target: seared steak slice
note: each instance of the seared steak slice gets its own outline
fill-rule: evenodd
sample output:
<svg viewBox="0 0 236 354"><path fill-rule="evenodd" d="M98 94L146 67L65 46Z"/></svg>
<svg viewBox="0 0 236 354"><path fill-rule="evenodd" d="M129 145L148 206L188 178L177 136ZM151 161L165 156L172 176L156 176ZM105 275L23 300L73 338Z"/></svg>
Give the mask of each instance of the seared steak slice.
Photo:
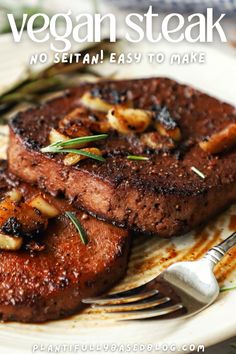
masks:
<svg viewBox="0 0 236 354"><path fill-rule="evenodd" d="M85 84L68 92L64 96L47 103L39 108L20 113L10 122L9 169L25 181L36 184L53 194L62 193L76 205L81 206L91 214L120 226L165 237L182 234L192 229L229 205L236 197L236 149L232 148L215 155L205 151L198 145L203 139L226 128L230 123L236 123L236 112L235 108L187 86L181 85L171 80L162 78L152 79L102 82L97 84ZM72 166L66 166L63 162L64 154L45 154L39 150L49 144L48 136L51 128L59 128L64 117L82 105L80 99L87 90L95 97L100 97L111 105L132 101L133 107L152 111L160 124L166 119L168 124L174 126L171 117L179 129L175 138L180 141L173 145L173 141L164 136L160 136L160 144L148 146L145 142L146 134L125 134L112 130L108 131L109 137L105 140L99 142L95 145L100 148L106 158L105 164L88 158ZM87 113L78 113L76 124L65 128L65 133L73 137L77 127L90 130L92 123L102 114L89 109ZM148 157L149 161L133 161L128 159L126 155L140 155ZM196 169L203 174L196 173ZM181 139L178 135L180 130Z"/></svg>
<svg viewBox="0 0 236 354"><path fill-rule="evenodd" d="M85 246L81 241L80 236L71 222L64 214L65 210L73 210L72 206L60 199L57 200L51 196L46 196L60 211L60 215L49 221L48 227L39 238L43 247L34 247L33 251L25 246L17 251L6 251L0 250L0 317L2 321L39 322L58 319L75 313L82 308L81 299L99 294L107 290L124 275L127 264L129 244L129 237L126 231L97 220L78 210L77 216L88 236L89 242ZM15 187L22 192L24 199L32 197L40 191L26 184L22 183ZM6 182L6 177L3 170L0 174L0 198L4 198L4 193L11 188L12 181Z"/></svg>

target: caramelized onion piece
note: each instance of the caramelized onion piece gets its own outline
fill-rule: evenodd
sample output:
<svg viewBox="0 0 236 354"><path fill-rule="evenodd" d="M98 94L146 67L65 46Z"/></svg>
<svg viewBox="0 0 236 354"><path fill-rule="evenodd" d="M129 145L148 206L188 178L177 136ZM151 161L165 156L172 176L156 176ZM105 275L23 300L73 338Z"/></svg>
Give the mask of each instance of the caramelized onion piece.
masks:
<svg viewBox="0 0 236 354"><path fill-rule="evenodd" d="M22 196L21 192L15 189L7 193L7 195L11 200L12 201L16 203L20 202L22 198Z"/></svg>
<svg viewBox="0 0 236 354"><path fill-rule="evenodd" d="M91 95L91 93L90 92L86 92L81 98L81 100L80 100L83 105L91 110L94 110L107 113L112 107L112 105L107 102L103 100L99 97Z"/></svg>
<svg viewBox="0 0 236 354"><path fill-rule="evenodd" d="M32 201L26 202L33 208L35 208L41 212L44 216L49 218L53 218L59 215L60 211L53 205L51 204L47 201L40 195L38 195L31 200Z"/></svg>
<svg viewBox="0 0 236 354"><path fill-rule="evenodd" d="M63 141L68 141L70 138L63 134L62 134L57 130L53 128L52 128L49 134L49 140L51 144L58 143L56 142Z"/></svg>
<svg viewBox="0 0 236 354"><path fill-rule="evenodd" d="M8 195L6 198L1 201L0 206L0 228L2 233L14 236L15 235L20 236L26 234L33 234L40 229L45 229L48 223L47 219L41 215L34 209L25 203L21 202L16 204Z"/></svg>
<svg viewBox="0 0 236 354"><path fill-rule="evenodd" d="M88 110L84 107L77 107L67 114L64 117L59 123L59 128L66 136L73 137L79 137L91 135L91 132L89 124L88 115Z"/></svg>
<svg viewBox="0 0 236 354"><path fill-rule="evenodd" d="M64 164L68 166L73 165L74 165L80 161L86 159L90 157L88 157L83 155L73 154L75 153L70 153L66 155L64 159ZM91 147L93 148L85 148L80 150L85 151L91 153L95 155L102 156L102 153L100 149Z"/></svg>
<svg viewBox="0 0 236 354"><path fill-rule="evenodd" d="M87 109L83 107L77 107L65 115L63 119L59 122L59 126L62 130L67 124L71 123L71 121L75 121L81 117L87 116Z"/></svg>
<svg viewBox="0 0 236 354"><path fill-rule="evenodd" d="M3 250L8 250L15 251L20 249L22 245L23 241L23 238L21 237L14 237L0 233L0 249Z"/></svg>
<svg viewBox="0 0 236 354"><path fill-rule="evenodd" d="M209 153L214 154L219 153L228 149L232 147L236 144L236 123L232 123L227 127L219 132L212 135L205 141L201 141L198 145L202 148L201 149Z"/></svg>
<svg viewBox="0 0 236 354"><path fill-rule="evenodd" d="M179 142L181 139L181 132L179 128L177 127L176 127L173 129L166 129L166 127L162 124L159 122L157 122L155 126L160 135L165 136L166 136L172 139L176 142Z"/></svg>
<svg viewBox="0 0 236 354"><path fill-rule="evenodd" d="M140 109L126 108L119 106L114 106L108 113L107 117L110 124L112 128L123 134L136 133L142 133L147 129L151 122L152 117L152 113L148 111L142 110Z"/></svg>
<svg viewBox="0 0 236 354"><path fill-rule="evenodd" d="M69 124L68 125L65 129L65 133L71 138L75 138L87 136L92 135L92 131L86 127L80 122L77 122ZM79 145L82 146L88 146L86 145Z"/></svg>
<svg viewBox="0 0 236 354"><path fill-rule="evenodd" d="M86 107L80 107L75 109L71 112L66 115L59 123L59 129L66 135L70 137L80 137L92 135L94 132L99 133L105 133L109 131L111 127L109 123L106 118L105 112L100 112L96 111L96 114L90 113Z"/></svg>

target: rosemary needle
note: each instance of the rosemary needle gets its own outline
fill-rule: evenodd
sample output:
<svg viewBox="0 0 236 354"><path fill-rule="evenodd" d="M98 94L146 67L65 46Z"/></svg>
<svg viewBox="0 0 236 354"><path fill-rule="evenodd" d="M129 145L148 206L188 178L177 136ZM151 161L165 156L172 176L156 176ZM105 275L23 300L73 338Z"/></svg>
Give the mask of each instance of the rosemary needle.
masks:
<svg viewBox="0 0 236 354"><path fill-rule="evenodd" d="M149 159L148 157L135 155L129 155L128 154L127 159L137 161L148 161Z"/></svg>
<svg viewBox="0 0 236 354"><path fill-rule="evenodd" d="M85 246L89 241L87 235L85 231L79 221L74 212L70 212L66 211L65 214L71 221L76 228L80 236L82 242Z"/></svg>
<svg viewBox="0 0 236 354"><path fill-rule="evenodd" d="M206 177L201 171L196 168L197 167L192 166L191 169L194 173L195 173L200 177L203 179L207 178Z"/></svg>

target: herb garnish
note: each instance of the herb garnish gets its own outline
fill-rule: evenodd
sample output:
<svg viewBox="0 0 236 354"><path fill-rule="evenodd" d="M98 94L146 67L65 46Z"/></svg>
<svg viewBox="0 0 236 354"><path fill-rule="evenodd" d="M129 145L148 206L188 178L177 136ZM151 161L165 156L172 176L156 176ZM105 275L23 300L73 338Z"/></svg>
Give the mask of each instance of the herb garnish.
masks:
<svg viewBox="0 0 236 354"><path fill-rule="evenodd" d="M59 141L41 149L41 152L46 153L72 153L84 156L103 162L106 160L101 156L82 150L84 149L79 149L67 148L65 147L69 147L78 146L78 144L81 144L98 141L107 138L108 134L101 134L99 135L89 136L76 138L67 140L68 141Z"/></svg>
<svg viewBox="0 0 236 354"><path fill-rule="evenodd" d="M74 212L70 212L66 211L65 214L71 221L76 228L80 236L82 242L85 246L89 241L87 235L85 231L79 221Z"/></svg>
<svg viewBox="0 0 236 354"><path fill-rule="evenodd" d="M149 159L148 157L135 155L129 155L128 154L127 159L137 161L148 161Z"/></svg>
<svg viewBox="0 0 236 354"><path fill-rule="evenodd" d="M232 290L236 290L236 285L235 285L231 287L224 287L220 289L220 292L231 291Z"/></svg>
<svg viewBox="0 0 236 354"><path fill-rule="evenodd" d="M105 139L108 137L108 134L102 134L98 135L86 136L83 137L75 138L64 141L60 141L53 144L52 144L53 146L68 147L72 147L75 145L82 144L86 143L93 142Z"/></svg>
<svg viewBox="0 0 236 354"><path fill-rule="evenodd" d="M60 153L71 153L80 155L85 156L89 158L90 158L103 162L105 162L105 158L104 158L101 156L91 153L88 152L81 149L64 149L55 147L51 147L50 149L42 151L44 149L40 150L43 152Z"/></svg>
<svg viewBox="0 0 236 354"><path fill-rule="evenodd" d="M196 168L197 167L192 166L191 169L191 170L197 174L197 175L203 179L207 178L206 177L201 171Z"/></svg>

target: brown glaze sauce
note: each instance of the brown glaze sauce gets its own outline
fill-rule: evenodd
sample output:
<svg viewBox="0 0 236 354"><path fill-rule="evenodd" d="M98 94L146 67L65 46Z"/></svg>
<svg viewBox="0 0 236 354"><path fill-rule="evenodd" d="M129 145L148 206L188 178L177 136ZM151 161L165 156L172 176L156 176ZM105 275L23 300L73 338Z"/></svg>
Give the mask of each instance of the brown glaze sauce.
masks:
<svg viewBox="0 0 236 354"><path fill-rule="evenodd" d="M230 275L232 272L236 270L236 251L235 249L230 252L225 257L217 266L215 272L217 278L220 283L224 282Z"/></svg>
<svg viewBox="0 0 236 354"><path fill-rule="evenodd" d="M160 243L160 246L155 255L148 257L148 252L141 252L141 249L138 244L135 254L131 258L128 273L129 277L133 277L133 276L154 270L157 268L160 272L172 264L178 261L192 261L200 258L211 248L222 240L222 235L221 228L217 227L215 222L211 222L208 226L197 232L194 237L195 241L193 246L180 250L177 249L173 243L172 245L168 239ZM232 250L220 263L216 268L215 273L218 280L221 283L229 277L232 272L236 269L236 250ZM234 231L234 222L236 222L236 216L232 216L230 220L230 229Z"/></svg>

